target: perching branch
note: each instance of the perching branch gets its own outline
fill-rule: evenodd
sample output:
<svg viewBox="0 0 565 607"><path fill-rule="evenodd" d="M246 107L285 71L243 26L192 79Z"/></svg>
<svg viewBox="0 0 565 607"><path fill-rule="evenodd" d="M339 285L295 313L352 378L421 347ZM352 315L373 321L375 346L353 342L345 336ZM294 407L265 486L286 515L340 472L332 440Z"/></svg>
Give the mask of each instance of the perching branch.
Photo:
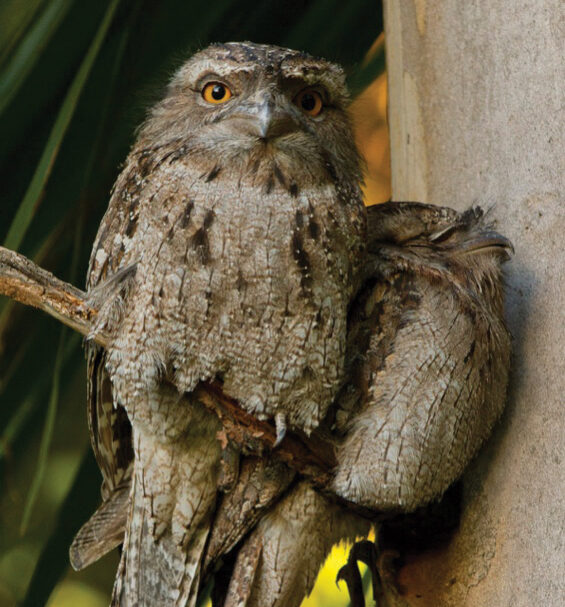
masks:
<svg viewBox="0 0 565 607"><path fill-rule="evenodd" d="M110 340L108 335L102 332L92 332L98 311L85 292L61 280L18 253L0 247L0 295L5 295L21 303L41 309L61 322L103 347L108 347ZM195 392L196 398L217 415L222 422L224 435L218 438L228 439L245 451L260 452L265 449L273 449L276 439L276 432L273 423L259 420L241 408L238 403L224 394L218 384L202 383ZM290 431L276 449L277 457L321 487L327 485L336 462L333 443L316 432L306 440Z"/></svg>
<svg viewBox="0 0 565 607"><path fill-rule="evenodd" d="M266 448L273 449L276 441L276 431L274 425L267 421L259 420L241 408L236 401L226 396L217 384L202 383L195 392L196 398L217 414L223 426L223 430L228 438L243 450L259 453ZM323 488L330 480L331 472L337 463L334 446L331 441L319 432L314 432L307 438L292 432L288 432L276 450L277 458L305 476L309 477L317 486Z"/></svg>

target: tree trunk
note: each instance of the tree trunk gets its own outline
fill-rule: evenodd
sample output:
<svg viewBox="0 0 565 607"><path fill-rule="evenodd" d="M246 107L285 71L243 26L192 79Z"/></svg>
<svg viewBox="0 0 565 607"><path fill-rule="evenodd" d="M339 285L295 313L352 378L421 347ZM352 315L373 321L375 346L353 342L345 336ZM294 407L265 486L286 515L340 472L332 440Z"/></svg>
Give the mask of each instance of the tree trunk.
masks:
<svg viewBox="0 0 565 607"><path fill-rule="evenodd" d="M460 528L445 548L431 552L400 571L407 604L420 606L519 607L556 607L565 604L564 538L565 498L563 466L565 389L563 295L564 271L563 131L564 33L562 9L558 0L463 0L457 1L385 0L385 25L388 65L393 199L428 202L463 209L476 203L492 210L499 231L513 241L517 253L507 267L508 321L514 337L513 369L507 409L488 446L474 462L464 480L464 494Z"/></svg>

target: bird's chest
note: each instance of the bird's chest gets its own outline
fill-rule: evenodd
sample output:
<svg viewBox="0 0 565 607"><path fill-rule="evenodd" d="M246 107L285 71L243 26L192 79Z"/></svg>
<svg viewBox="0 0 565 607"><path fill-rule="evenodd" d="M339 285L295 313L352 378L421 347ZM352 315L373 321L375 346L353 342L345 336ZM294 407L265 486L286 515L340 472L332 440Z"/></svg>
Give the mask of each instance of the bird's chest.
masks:
<svg viewBox="0 0 565 607"><path fill-rule="evenodd" d="M137 257L137 291L133 306L126 313L120 332L135 342L135 347L148 352L141 360L154 359L166 370L180 389L188 392L201 380L220 378L227 392L257 414L275 415L284 400L291 409L288 416L293 425L314 426L337 390L343 371L346 309L361 239L345 208L340 208L333 188L302 192L295 197L283 192L260 195L250 190L206 187L203 191L191 191L191 195L162 200L159 208L150 209L141 220L135 238L126 251L126 257Z"/></svg>

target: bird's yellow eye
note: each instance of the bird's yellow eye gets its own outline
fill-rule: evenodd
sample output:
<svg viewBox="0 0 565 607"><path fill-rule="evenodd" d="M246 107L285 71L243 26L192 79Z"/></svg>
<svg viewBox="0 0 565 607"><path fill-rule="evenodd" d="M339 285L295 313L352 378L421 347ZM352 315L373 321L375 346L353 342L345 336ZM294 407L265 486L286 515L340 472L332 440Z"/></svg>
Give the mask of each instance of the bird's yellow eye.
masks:
<svg viewBox="0 0 565 607"><path fill-rule="evenodd" d="M228 86L220 82L208 82L202 90L202 96L206 102L213 104L219 104L224 103L232 97L232 92Z"/></svg>
<svg viewBox="0 0 565 607"><path fill-rule="evenodd" d="M315 88L306 88L297 94L293 101L303 112L313 117L318 116L321 112L324 106L321 94Z"/></svg>

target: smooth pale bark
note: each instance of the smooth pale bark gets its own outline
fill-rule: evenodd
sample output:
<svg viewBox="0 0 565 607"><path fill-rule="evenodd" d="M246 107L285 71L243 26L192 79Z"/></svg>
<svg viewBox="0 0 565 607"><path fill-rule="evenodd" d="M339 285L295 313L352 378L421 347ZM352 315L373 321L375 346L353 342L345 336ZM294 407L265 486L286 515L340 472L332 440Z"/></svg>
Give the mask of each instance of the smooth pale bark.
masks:
<svg viewBox="0 0 565 607"><path fill-rule="evenodd" d="M460 210L474 204L492 208L498 230L513 241L517 253L507 267L509 325L514 336L514 357L508 407L494 435L466 476L461 527L447 548L430 554L402 571L408 605L439 607L556 607L565 604L565 505L564 440L565 433L564 244L565 225L563 124L565 35L563 4L558 0L433 0L384 0L388 66L393 199L421 201L450 206Z"/></svg>

